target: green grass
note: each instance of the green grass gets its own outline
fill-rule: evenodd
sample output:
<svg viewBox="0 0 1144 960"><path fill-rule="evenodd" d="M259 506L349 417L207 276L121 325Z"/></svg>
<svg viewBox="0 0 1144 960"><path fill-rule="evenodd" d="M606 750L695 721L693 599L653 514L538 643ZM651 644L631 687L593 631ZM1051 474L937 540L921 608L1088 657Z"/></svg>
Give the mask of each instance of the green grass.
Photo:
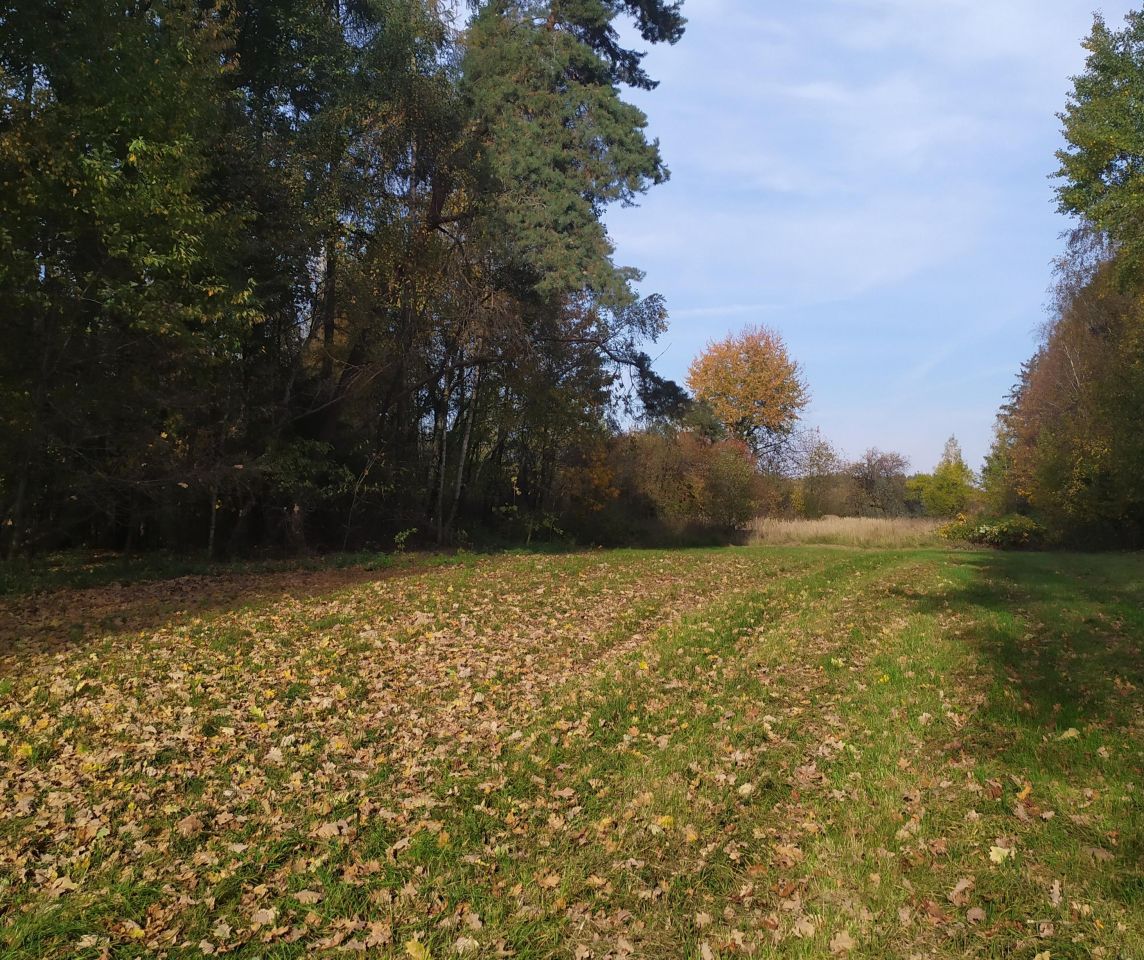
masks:
<svg viewBox="0 0 1144 960"><path fill-rule="evenodd" d="M0 951L11 957L185 956L302 957L365 950L369 956L664 957L1138 957L1144 949L1144 561L1142 557L791 547L490 557L295 597L259 596L248 603L25 649L4 665L0 705Z"/></svg>

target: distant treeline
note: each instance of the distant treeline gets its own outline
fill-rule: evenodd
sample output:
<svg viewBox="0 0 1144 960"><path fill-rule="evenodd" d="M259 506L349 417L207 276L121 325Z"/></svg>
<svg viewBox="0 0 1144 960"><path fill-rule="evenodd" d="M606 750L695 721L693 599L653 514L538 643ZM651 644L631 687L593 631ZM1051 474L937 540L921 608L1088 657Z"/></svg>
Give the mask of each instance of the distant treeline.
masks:
<svg viewBox="0 0 1144 960"><path fill-rule="evenodd" d="M257 548L342 547L426 537L445 541L482 526L521 538L575 516L591 518L613 481L600 471L623 418L643 416L640 396L683 399L680 389L656 377L641 346L662 331L667 316L660 296L636 296L637 270L617 265L601 218L610 204L626 204L669 175L641 112L622 98L622 89L655 86L618 32L624 19L649 43L674 43L684 32L679 4L663 0L482 0L469 6L420 0L19 0L0 5L0 295L6 323L0 362L0 509L5 553L80 544L207 549L214 555Z"/></svg>
<svg viewBox="0 0 1144 960"><path fill-rule="evenodd" d="M995 441L982 475L987 505L991 514L1024 513L1041 521L1050 542L1089 547L1144 547L1144 215L1144 13L1131 13L1122 30L1111 30L1099 17L1085 45L1089 54L1085 70L1077 79L1062 118L1067 147L1059 152L1059 206L1081 219L1059 264L1052 312L1035 355L1026 364L998 419Z"/></svg>

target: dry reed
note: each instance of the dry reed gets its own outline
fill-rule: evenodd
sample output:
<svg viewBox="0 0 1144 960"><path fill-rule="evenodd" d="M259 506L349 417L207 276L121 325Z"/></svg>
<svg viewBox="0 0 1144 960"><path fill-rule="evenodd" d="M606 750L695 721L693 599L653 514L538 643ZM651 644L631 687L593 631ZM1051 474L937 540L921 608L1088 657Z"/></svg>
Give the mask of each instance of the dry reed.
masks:
<svg viewBox="0 0 1144 960"><path fill-rule="evenodd" d="M750 527L750 543L762 545L822 544L860 547L914 547L938 545L940 541L936 533L941 521L923 518L873 518L829 516L813 520L791 520L763 517L755 518Z"/></svg>

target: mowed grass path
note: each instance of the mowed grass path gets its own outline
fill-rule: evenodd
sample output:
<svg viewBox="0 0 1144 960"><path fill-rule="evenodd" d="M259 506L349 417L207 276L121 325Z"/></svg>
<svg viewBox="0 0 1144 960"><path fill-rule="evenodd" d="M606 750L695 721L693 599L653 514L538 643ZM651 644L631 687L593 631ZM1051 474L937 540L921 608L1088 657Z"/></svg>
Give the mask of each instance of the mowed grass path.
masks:
<svg viewBox="0 0 1144 960"><path fill-rule="evenodd" d="M1144 956L1144 560L1139 557L780 548L470 558L425 570L312 583L300 572L296 589L235 591L212 603L209 581L181 582L185 608L83 631L84 593L0 606L9 633L28 636L0 657L0 955L7 957L612 957L855 957L1124 958Z"/></svg>

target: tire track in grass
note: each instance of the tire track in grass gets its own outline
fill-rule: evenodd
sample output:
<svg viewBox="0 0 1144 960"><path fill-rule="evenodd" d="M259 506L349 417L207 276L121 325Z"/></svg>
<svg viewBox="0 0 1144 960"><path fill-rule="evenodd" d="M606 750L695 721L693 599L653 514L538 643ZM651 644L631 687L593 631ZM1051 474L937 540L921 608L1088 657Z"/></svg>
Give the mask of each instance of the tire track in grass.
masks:
<svg viewBox="0 0 1144 960"><path fill-rule="evenodd" d="M464 836L462 860L427 846L419 850L427 884L437 891L440 919L419 931L438 952L451 947L448 923L458 910L472 910L520 956L654 956L681 956L700 947L693 908L707 898L725 905L747 901L745 930L724 929L732 944L761 936L773 942L774 932L760 913L758 893L741 894L773 830L751 820L764 834L743 833L749 811L774 813L798 778L813 775L803 762L807 747L797 722L806 715L819 667L803 663L809 645L821 653L836 648L840 626L845 637L866 618L855 614L861 596L906 562L894 555L839 556L835 553L810 570L694 614L654 639L642 659L590 685L500 764L501 775L480 785L458 785L459 797L478 813L446 828ZM754 662L758 644L766 645L770 665ZM776 692L773 671L782 665L784 692ZM708 924L723 926L726 918L712 910ZM762 707L773 695L776 716L768 717ZM795 691L806 704L782 699Z"/></svg>

